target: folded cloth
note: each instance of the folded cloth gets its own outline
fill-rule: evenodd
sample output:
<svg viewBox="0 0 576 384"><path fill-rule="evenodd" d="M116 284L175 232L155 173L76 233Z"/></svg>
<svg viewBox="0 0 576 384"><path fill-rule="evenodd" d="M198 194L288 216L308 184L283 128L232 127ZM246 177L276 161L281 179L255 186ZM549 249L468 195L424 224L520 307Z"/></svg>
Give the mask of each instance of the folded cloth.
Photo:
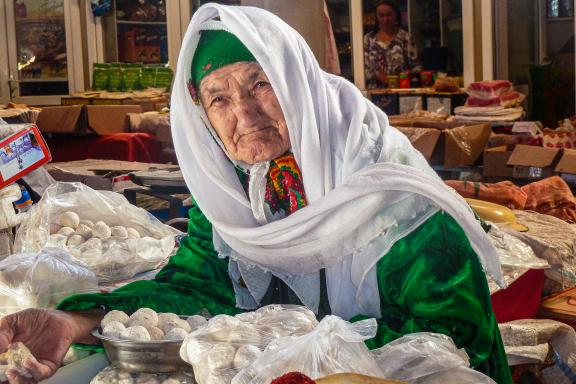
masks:
<svg viewBox="0 0 576 384"><path fill-rule="evenodd" d="M511 209L523 209L527 200L527 194L519 187L509 181L504 181L497 183L485 183L466 181L452 180L448 180L444 182L457 191L462 196L466 198L472 198L487 201L505 206Z"/></svg>
<svg viewBox="0 0 576 384"><path fill-rule="evenodd" d="M557 217L563 220L571 222L576 222L576 199L567 183L560 176L553 176L521 187L521 190L526 193L527 198L526 203L523 209L527 210L531 210Z"/></svg>

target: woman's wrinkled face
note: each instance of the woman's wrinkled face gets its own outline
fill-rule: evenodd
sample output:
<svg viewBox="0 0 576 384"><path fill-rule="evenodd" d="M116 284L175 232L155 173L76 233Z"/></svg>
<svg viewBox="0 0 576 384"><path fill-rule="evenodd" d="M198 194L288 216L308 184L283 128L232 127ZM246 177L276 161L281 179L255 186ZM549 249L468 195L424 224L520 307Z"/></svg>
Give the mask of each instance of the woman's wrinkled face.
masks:
<svg viewBox="0 0 576 384"><path fill-rule="evenodd" d="M284 116L276 96L266 75L258 63L250 62L239 62L225 66L214 71L204 77L200 84L200 96L202 104L212 125L232 159L252 164L272 160L284 154L290 147L290 140Z"/></svg>
<svg viewBox="0 0 576 384"><path fill-rule="evenodd" d="M385 4L383 4L377 7L376 14L379 26L383 29L388 29L397 26L397 17L396 13L392 7Z"/></svg>

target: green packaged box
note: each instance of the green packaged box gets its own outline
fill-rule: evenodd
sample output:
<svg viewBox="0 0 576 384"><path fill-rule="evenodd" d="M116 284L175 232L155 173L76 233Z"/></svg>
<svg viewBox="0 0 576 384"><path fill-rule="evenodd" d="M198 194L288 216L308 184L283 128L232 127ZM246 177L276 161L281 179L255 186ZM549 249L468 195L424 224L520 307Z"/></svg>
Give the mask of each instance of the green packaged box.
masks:
<svg viewBox="0 0 576 384"><path fill-rule="evenodd" d="M104 63L95 63L93 66L92 89L95 90L107 90L108 88L109 77L109 73L108 69L110 64Z"/></svg>
<svg viewBox="0 0 576 384"><path fill-rule="evenodd" d="M132 63L128 64L124 64L123 69L123 74L122 91L131 91L141 89L140 84L140 80L142 69L142 64L138 63Z"/></svg>
<svg viewBox="0 0 576 384"><path fill-rule="evenodd" d="M121 91L122 87L122 79L123 75L122 66L120 63L113 63L109 65L108 71L109 71L108 91L113 92L117 92Z"/></svg>

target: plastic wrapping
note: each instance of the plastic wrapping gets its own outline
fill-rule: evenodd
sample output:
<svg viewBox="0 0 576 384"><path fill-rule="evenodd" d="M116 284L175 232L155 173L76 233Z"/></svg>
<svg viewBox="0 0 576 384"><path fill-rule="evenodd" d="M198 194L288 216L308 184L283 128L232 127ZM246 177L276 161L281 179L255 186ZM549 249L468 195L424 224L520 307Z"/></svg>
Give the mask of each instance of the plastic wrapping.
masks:
<svg viewBox="0 0 576 384"><path fill-rule="evenodd" d="M536 255L541 258L546 260L552 267L544 272L547 278L545 283L544 292L545 295L561 291L576 285L576 254L574 251L576 248L576 226L575 226L553 216L527 211L515 210L514 212L519 223L529 227L529 232L518 232L505 227L500 229L519 239L530 246Z"/></svg>
<svg viewBox="0 0 576 384"><path fill-rule="evenodd" d="M196 379L199 384L218 383L230 383L233 377L243 368L253 363L268 345L282 337L290 337L303 335L313 330L317 323L315 316L310 310L304 307L296 306L269 305L252 312L243 313L236 316L218 315L209 320L207 325L193 332L184 340L180 352L181 358L193 366Z"/></svg>
<svg viewBox="0 0 576 384"><path fill-rule="evenodd" d="M195 384L192 373L182 372L150 374L152 373L131 373L111 365L110 365L98 373L90 382L90 384Z"/></svg>
<svg viewBox="0 0 576 384"><path fill-rule="evenodd" d="M447 383L472 384L491 384L495 383L491 378L470 368L468 356L463 349L458 349L450 337L444 335L431 333L414 333L402 337L390 343L379 349L372 351L373 356L382 370L385 378L403 381L412 384L443 384Z"/></svg>
<svg viewBox="0 0 576 384"><path fill-rule="evenodd" d="M74 294L98 292L98 281L96 276L89 268L73 258L65 250L54 248L46 248L37 254L13 254L0 262L0 314L5 315L29 308L52 308L64 298Z"/></svg>
<svg viewBox="0 0 576 384"><path fill-rule="evenodd" d="M232 380L231 384L269 384L271 380L289 372L300 372L313 379L337 373L358 373L378 377L385 377L363 341L375 337L377 326L376 320L371 319L353 323L347 322L336 316L326 316L311 333L298 337L292 337L287 340L280 338L273 348L268 347L255 362L240 371Z"/></svg>
<svg viewBox="0 0 576 384"><path fill-rule="evenodd" d="M96 191L81 183L60 183L49 186L39 202L31 209L28 217L22 223L17 232L15 243L15 252L37 252L44 247L49 246L67 249L72 255L89 266L102 282L112 282L130 278L138 273L156 268L169 256L174 247L174 237L178 231L162 223L146 211L131 204L120 194L107 191Z"/></svg>
<svg viewBox="0 0 576 384"><path fill-rule="evenodd" d="M546 383L563 384L573 383L574 375L576 371L576 356L574 352L576 348L576 333L572 327L557 321L545 319L523 319L501 324L499 326L507 356L510 365L528 364L535 363L548 365L541 371Z"/></svg>
<svg viewBox="0 0 576 384"><path fill-rule="evenodd" d="M519 239L501 230L498 225L491 223L491 227L488 233L489 238L498 251L500 261L502 265L520 267L532 269L543 269L551 267L546 260L537 257L531 247Z"/></svg>
<svg viewBox="0 0 576 384"><path fill-rule="evenodd" d="M467 95L477 98L487 99L504 95L514 91L513 85L510 81L506 80L485 80L487 81L474 82L470 84L466 89Z"/></svg>

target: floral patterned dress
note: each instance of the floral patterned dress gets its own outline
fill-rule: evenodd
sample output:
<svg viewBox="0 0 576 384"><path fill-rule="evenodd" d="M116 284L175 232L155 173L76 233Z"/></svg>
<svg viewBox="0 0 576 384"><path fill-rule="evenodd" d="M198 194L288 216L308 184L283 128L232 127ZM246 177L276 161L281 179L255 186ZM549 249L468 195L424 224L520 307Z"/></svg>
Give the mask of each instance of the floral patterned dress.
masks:
<svg viewBox="0 0 576 384"><path fill-rule="evenodd" d="M418 59L418 51L411 35L403 29L399 29L394 39L388 42L382 42L377 40L377 31L370 32L364 36L364 47L365 65L366 83L368 89L386 87L377 77L377 73L382 71L387 74L396 75L403 71L419 71L422 69Z"/></svg>

